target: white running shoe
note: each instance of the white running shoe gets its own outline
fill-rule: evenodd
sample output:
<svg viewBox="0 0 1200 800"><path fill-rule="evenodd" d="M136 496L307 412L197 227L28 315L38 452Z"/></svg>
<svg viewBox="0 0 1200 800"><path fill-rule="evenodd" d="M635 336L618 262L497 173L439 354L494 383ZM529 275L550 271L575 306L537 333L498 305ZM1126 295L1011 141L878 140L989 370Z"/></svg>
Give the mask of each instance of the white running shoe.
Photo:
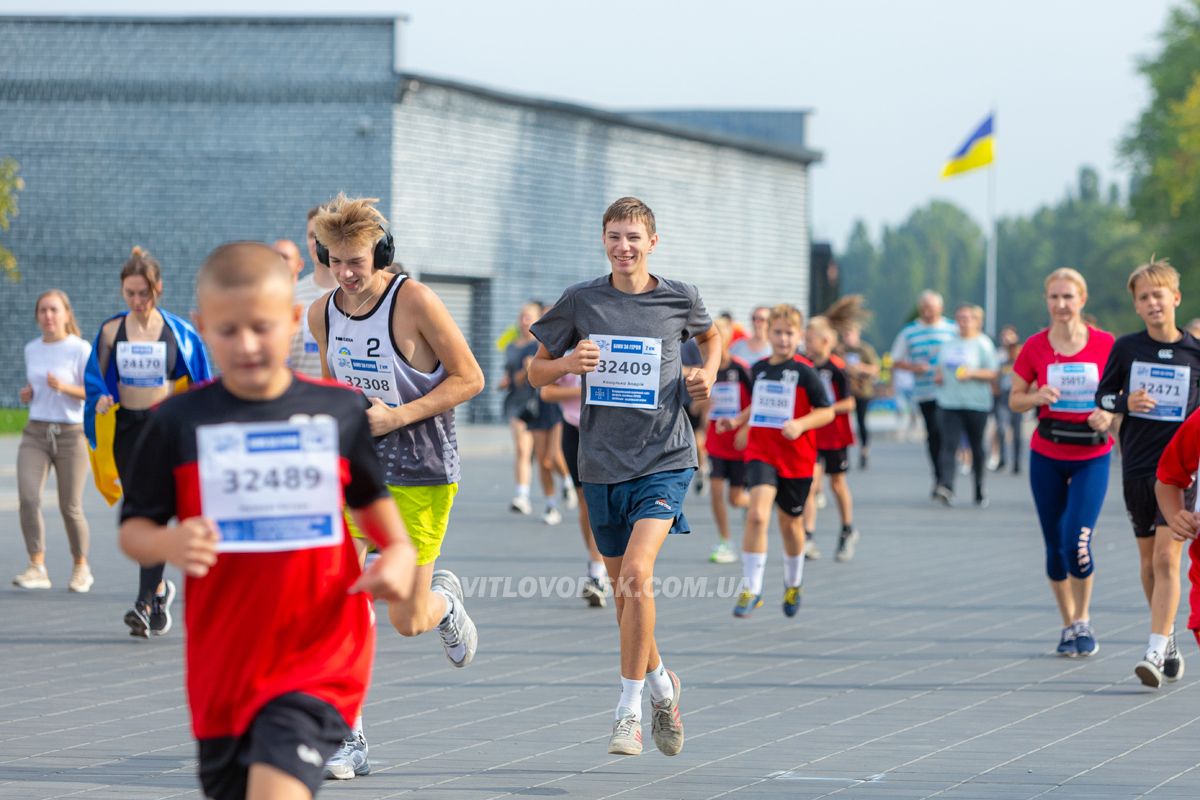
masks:
<svg viewBox="0 0 1200 800"><path fill-rule="evenodd" d="M364 736L360 733L353 733L343 742L342 747L331 756L324 766L323 779L348 780L371 773L368 757L368 746Z"/></svg>
<svg viewBox="0 0 1200 800"><path fill-rule="evenodd" d="M806 540L803 554L806 560L813 561L818 560L823 556L814 539L811 536L806 538Z"/></svg>
<svg viewBox="0 0 1200 800"><path fill-rule="evenodd" d="M547 506L543 515L542 518L543 523L549 526L559 525L562 521L562 514L556 506Z"/></svg>
<svg viewBox="0 0 1200 800"><path fill-rule="evenodd" d="M448 658L455 667L460 668L467 666L473 659L477 648L478 638L476 627L465 608L461 583L455 574L448 570L435 570L432 577L431 588L451 598L452 610L444 621L438 624L437 629Z"/></svg>
<svg viewBox="0 0 1200 800"><path fill-rule="evenodd" d="M515 495L510 503L510 510L515 513L519 513L525 515L530 515L532 512L532 506L528 497L523 495Z"/></svg>
<svg viewBox="0 0 1200 800"><path fill-rule="evenodd" d="M1135 674L1141 681L1143 685L1156 689L1161 687L1165 679L1163 668L1164 657L1156 651L1147 651L1143 659L1135 667Z"/></svg>
<svg viewBox="0 0 1200 800"><path fill-rule="evenodd" d="M738 562L738 556L727 541L723 540L713 547L709 557L710 562L720 564L728 564Z"/></svg>
<svg viewBox="0 0 1200 800"><path fill-rule="evenodd" d="M82 593L89 592L94 582L94 578L87 564L78 564L74 566L68 587L71 592Z"/></svg>
<svg viewBox="0 0 1200 800"><path fill-rule="evenodd" d="M612 734L608 744L608 753L620 755L641 755L643 748L641 720L636 717L631 709L622 707L620 717L614 721Z"/></svg>
<svg viewBox="0 0 1200 800"><path fill-rule="evenodd" d="M38 565L30 563L26 569L12 580L13 585L25 589L50 589L51 585L46 568L44 564Z"/></svg>

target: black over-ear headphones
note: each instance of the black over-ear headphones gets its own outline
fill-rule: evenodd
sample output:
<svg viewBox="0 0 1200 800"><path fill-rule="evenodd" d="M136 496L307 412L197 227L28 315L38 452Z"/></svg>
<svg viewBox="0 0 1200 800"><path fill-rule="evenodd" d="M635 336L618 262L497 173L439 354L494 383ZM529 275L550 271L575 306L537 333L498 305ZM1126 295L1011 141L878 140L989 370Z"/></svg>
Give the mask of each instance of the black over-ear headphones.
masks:
<svg viewBox="0 0 1200 800"><path fill-rule="evenodd" d="M393 237L389 230L381 225L380 228L384 234L375 244L373 254L373 266L376 270L385 268L393 263L395 255L395 246ZM318 240L315 240L315 248L318 261L325 266L329 267L329 252L327 247Z"/></svg>

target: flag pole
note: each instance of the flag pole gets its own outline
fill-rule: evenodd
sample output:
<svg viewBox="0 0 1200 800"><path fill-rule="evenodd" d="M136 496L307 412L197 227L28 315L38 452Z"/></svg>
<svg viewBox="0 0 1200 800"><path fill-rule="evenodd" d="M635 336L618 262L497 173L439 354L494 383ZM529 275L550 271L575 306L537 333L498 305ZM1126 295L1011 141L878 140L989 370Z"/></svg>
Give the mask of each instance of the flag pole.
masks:
<svg viewBox="0 0 1200 800"><path fill-rule="evenodd" d="M989 166L988 191L988 226L985 271L985 291L986 331L990 338L996 340L998 307L997 300L997 232L996 209L996 172L997 168L995 155Z"/></svg>

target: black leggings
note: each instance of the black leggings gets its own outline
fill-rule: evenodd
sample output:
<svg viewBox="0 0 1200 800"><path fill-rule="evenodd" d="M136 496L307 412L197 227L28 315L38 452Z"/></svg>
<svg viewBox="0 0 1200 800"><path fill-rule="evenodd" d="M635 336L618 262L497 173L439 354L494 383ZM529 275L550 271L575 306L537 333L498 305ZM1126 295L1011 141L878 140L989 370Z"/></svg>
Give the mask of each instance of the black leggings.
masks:
<svg viewBox="0 0 1200 800"><path fill-rule="evenodd" d="M957 448L965 433L972 453L972 465L975 482L975 491L978 496L982 492L986 461L983 438L989 412L964 409L940 409L942 432L940 477L939 484L953 491L956 476L955 459Z"/></svg>
<svg viewBox="0 0 1200 800"><path fill-rule="evenodd" d="M941 471L940 458L942 435L936 400L919 401L918 406L924 421L927 437L927 446L928 454L933 470L935 479L938 485L943 485Z"/></svg>
<svg viewBox="0 0 1200 800"><path fill-rule="evenodd" d="M132 462L138 440L150 416L150 410L130 410L120 407L115 411L116 415L113 448L113 458L119 476L124 484L125 476L132 474ZM165 563L151 566L141 566L139 570L139 586L135 604L150 606L157 592L157 587L163 579Z"/></svg>
<svg viewBox="0 0 1200 800"><path fill-rule="evenodd" d="M861 449L865 451L869 448L869 434L866 422L867 418L867 414L870 398L856 397L855 413L857 422L859 444Z"/></svg>

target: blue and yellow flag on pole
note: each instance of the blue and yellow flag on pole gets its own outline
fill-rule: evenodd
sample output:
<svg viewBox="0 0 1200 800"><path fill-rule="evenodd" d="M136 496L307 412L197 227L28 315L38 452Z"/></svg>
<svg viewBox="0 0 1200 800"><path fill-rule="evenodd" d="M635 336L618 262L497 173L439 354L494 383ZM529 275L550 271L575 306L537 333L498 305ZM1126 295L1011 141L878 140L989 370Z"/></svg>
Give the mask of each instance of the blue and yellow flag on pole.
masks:
<svg viewBox="0 0 1200 800"><path fill-rule="evenodd" d="M943 179L991 164L994 159L994 113L988 116L966 140L944 165L941 175Z"/></svg>

